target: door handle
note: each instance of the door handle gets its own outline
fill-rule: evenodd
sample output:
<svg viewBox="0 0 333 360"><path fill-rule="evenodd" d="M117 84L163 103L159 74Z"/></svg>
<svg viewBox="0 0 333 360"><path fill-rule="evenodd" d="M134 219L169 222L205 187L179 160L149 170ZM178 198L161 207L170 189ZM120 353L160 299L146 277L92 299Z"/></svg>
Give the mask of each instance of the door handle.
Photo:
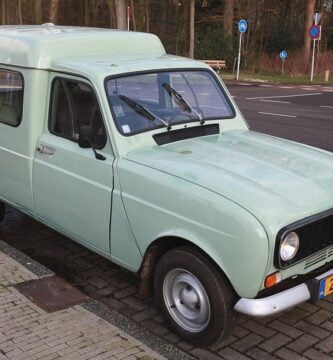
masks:
<svg viewBox="0 0 333 360"><path fill-rule="evenodd" d="M44 145L40 144L37 148L37 150L40 154L49 155L53 155L55 152L55 150Z"/></svg>

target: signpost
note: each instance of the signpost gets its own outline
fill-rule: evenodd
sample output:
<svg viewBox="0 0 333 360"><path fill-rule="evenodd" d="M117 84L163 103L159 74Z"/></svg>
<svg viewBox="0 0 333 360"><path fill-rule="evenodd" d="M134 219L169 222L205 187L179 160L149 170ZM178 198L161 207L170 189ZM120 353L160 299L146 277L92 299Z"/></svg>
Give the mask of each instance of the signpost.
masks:
<svg viewBox="0 0 333 360"><path fill-rule="evenodd" d="M247 30L247 27L248 25L246 20L243 19L239 21L238 25L238 29L240 34L239 41L239 46L238 59L237 70L237 74L236 79L239 80L240 63L241 57L242 36Z"/></svg>
<svg viewBox="0 0 333 360"><path fill-rule="evenodd" d="M284 74L284 64L286 59L288 55L288 52L284 50L282 51L281 51L279 55L280 55L280 59L282 60L282 77Z"/></svg>
<svg viewBox="0 0 333 360"><path fill-rule="evenodd" d="M321 34L321 26L318 26L318 24L321 18L321 14L319 13L315 13L314 15L313 13L314 25L310 27L309 31L309 35L313 40L313 49L312 56L311 73L311 77L310 79L312 83L314 76L315 54L316 46L316 41L319 40L320 40Z"/></svg>

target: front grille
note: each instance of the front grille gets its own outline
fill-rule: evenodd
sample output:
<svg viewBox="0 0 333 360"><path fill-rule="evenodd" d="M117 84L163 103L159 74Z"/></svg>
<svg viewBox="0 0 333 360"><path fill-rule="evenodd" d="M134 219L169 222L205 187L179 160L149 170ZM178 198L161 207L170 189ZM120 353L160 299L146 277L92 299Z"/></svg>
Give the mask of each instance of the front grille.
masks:
<svg viewBox="0 0 333 360"><path fill-rule="evenodd" d="M323 213L299 221L286 227L280 231L277 237L275 253L275 265L280 268L286 268L306 259L310 260L306 267L310 267L330 257L332 253L331 247L333 246L333 208ZM290 232L295 232L299 235L300 241L300 247L296 256L291 261L282 262L279 255L279 249L281 240ZM326 249L328 251L321 252Z"/></svg>
<svg viewBox="0 0 333 360"><path fill-rule="evenodd" d="M306 225L296 230L301 240L300 248L299 253L299 259L305 258L316 253L321 250L333 245L333 214L328 217Z"/></svg>

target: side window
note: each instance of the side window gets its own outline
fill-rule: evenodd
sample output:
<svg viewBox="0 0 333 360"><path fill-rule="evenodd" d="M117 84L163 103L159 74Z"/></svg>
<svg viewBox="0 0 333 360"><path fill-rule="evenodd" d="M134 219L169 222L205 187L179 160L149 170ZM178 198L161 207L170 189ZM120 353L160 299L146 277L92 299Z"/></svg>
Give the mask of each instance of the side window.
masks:
<svg viewBox="0 0 333 360"><path fill-rule="evenodd" d="M57 78L53 82L52 89L50 118L49 129L51 133L68 139L76 142L78 138L79 129L83 126L87 125L92 127L94 135L93 142L93 146L99 149L103 148L106 143L106 131L103 122L99 106L92 88L87 84L73 80Z"/></svg>
<svg viewBox="0 0 333 360"><path fill-rule="evenodd" d="M23 102L23 76L19 73L1 69L0 72L0 122L9 125L16 127L20 124L22 118Z"/></svg>

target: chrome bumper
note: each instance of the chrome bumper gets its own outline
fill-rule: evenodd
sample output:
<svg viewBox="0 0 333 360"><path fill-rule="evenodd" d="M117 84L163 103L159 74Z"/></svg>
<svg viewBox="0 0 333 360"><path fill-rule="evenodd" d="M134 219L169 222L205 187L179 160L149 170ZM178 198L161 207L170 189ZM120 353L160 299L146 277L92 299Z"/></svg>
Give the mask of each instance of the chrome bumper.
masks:
<svg viewBox="0 0 333 360"><path fill-rule="evenodd" d="M275 314L286 310L301 303L311 300L312 296L310 288L306 283L303 283L294 287L280 292L274 295L259 299L253 299L241 298L236 304L234 308L237 311L244 314L252 316L267 316ZM328 276L333 275L333 268L325 273L313 279L319 281Z"/></svg>

